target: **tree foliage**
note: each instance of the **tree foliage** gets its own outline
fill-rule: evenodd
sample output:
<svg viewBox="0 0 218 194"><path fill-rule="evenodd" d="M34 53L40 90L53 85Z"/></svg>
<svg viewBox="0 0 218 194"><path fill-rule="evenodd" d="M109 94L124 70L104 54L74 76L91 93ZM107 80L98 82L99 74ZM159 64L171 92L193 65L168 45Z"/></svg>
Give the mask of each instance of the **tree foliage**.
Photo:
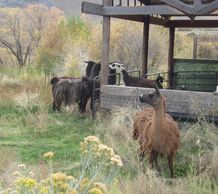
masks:
<svg viewBox="0 0 218 194"><path fill-rule="evenodd" d="M61 74L77 76L82 73L81 68L82 63L86 60L87 53L86 44L87 46L87 41L89 37L89 29L80 18L76 17L68 17L63 20L55 25L51 25L47 30L42 38L41 43L38 49L38 53L37 60L38 58L38 63L46 73Z"/></svg>
<svg viewBox="0 0 218 194"><path fill-rule="evenodd" d="M125 64L127 69L135 69L141 67L142 55L142 43L143 25L139 23L126 21L122 20L116 20L111 23L111 29L110 52L110 61L117 60L121 61ZM167 52L166 48L167 38L167 32L165 29L151 25L150 31L149 48L149 57L148 64L150 72L157 71L157 69L163 69L162 67L166 66L167 62ZM91 58L100 60L101 58L102 37L102 33L101 24L92 27L91 35L92 39L89 45Z"/></svg>
<svg viewBox="0 0 218 194"><path fill-rule="evenodd" d="M4 53L8 54L9 57L14 65L25 66L27 62L31 55L38 46L45 29L49 27L52 23L56 23L63 15L63 14L60 10L53 8L50 9L43 5L39 4L28 5L26 8L2 8L0 11L0 16L2 19L2 23L0 31L0 45L5 48Z"/></svg>
<svg viewBox="0 0 218 194"><path fill-rule="evenodd" d="M29 57L30 51L31 41L27 38L23 38L27 36L26 35L22 21L24 18L20 9L15 9L11 12L7 12L5 9L1 11L1 16L3 19L2 25L3 27L1 30L0 38L0 42L3 47L7 49L11 59L14 64L16 63L20 66L24 66L26 63L28 55Z"/></svg>

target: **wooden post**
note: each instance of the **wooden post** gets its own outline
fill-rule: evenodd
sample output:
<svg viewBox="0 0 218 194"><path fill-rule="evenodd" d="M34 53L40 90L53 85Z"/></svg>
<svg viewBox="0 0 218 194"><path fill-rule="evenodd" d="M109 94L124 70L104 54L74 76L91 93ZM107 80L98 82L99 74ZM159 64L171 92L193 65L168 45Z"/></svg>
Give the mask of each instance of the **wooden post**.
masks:
<svg viewBox="0 0 218 194"><path fill-rule="evenodd" d="M173 64L174 66L173 62L174 64L174 47L175 33L175 29L174 27L170 27L169 30L169 43L168 58L168 80L169 80L168 84L168 88L173 88L173 77L174 69Z"/></svg>
<svg viewBox="0 0 218 194"><path fill-rule="evenodd" d="M197 53L198 49L197 51L198 43L198 39L197 35L194 35L193 38L193 59L197 59Z"/></svg>
<svg viewBox="0 0 218 194"><path fill-rule="evenodd" d="M101 74L100 72L101 80L101 84L103 85L107 85L108 83L108 75L109 71L108 67L109 61L109 57L110 39L110 17L108 16L103 16L103 32L102 51L101 68ZM112 0L103 0L103 5L112 5Z"/></svg>
<svg viewBox="0 0 218 194"><path fill-rule="evenodd" d="M141 66L142 73L141 75L143 78L146 73L147 75L148 59L148 52L149 36L149 16L145 16L144 21L143 32L143 36L142 51L142 68Z"/></svg>

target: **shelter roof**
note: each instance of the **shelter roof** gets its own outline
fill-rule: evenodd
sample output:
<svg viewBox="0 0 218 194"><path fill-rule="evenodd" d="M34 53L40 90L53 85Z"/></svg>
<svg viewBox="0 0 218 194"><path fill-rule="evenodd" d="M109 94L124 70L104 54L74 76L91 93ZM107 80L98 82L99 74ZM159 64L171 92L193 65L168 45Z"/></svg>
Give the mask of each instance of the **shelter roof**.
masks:
<svg viewBox="0 0 218 194"><path fill-rule="evenodd" d="M141 22L143 22L146 15L150 15L150 23L161 25L167 27L209 27L218 28L218 0L108 0L108 4L101 5L95 4L88 2L83 2L82 7L82 12L86 13L123 19Z"/></svg>
<svg viewBox="0 0 218 194"><path fill-rule="evenodd" d="M150 4L164 4L166 3L161 0L150 0ZM194 2L194 0L180 0L181 2L189 4L193 4ZM207 4L212 2L215 0L202 0L203 5L204 4ZM138 0L143 3L149 2L146 0Z"/></svg>

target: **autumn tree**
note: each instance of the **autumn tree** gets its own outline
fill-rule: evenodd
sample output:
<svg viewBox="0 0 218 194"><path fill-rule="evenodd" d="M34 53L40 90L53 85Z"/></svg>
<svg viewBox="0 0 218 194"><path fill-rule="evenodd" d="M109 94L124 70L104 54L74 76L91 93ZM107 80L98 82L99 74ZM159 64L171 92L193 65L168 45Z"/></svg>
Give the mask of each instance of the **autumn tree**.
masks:
<svg viewBox="0 0 218 194"><path fill-rule="evenodd" d="M26 34L23 30L22 21L23 17L20 9L14 9L13 12L5 12L8 10L3 10L1 13L1 18L3 18L2 23L3 23L3 27L0 32L0 42L2 46L8 50L8 54L10 55L11 60L13 64L17 63L20 67L25 65L27 61L27 57L28 57L30 53L31 41L25 38L24 38Z"/></svg>
<svg viewBox="0 0 218 194"><path fill-rule="evenodd" d="M64 18L63 12L60 10L56 8L52 7L53 8L48 8L48 7L42 4L30 4L23 10L26 20L26 28L32 41L34 42L36 47L38 46L41 39L46 29L52 25L54 25L59 22Z"/></svg>
<svg viewBox="0 0 218 194"><path fill-rule="evenodd" d="M110 61L117 60L121 61L125 64L127 69L137 69L141 67L142 55L143 25L140 23L122 20L116 20L111 23L110 54ZM164 71L164 68L166 68L167 60L167 51L166 47L167 45L168 35L167 30L150 24L149 47L149 53L148 68L149 72ZM102 29L100 25L93 27L92 32L92 41L90 41L90 56L95 59L96 58L101 58L102 34Z"/></svg>
<svg viewBox="0 0 218 194"><path fill-rule="evenodd" d="M17 65L21 67L26 65L29 58L30 62L30 57L33 52L38 46L45 29L53 23L57 22L61 18L63 18L63 14L60 10L53 8L50 9L43 5L39 4L33 4L35 5L30 5L26 8L23 9L19 8L13 9L15 8L2 8L0 14L1 19L2 17L2 23L0 31L0 45L7 51L3 53L7 53L12 63Z"/></svg>
<svg viewBox="0 0 218 194"><path fill-rule="evenodd" d="M86 67L82 64L85 60L89 60L86 56L88 51L87 50L87 40L89 36L89 30L82 20L78 17L68 17L63 20L55 25L51 25L46 31L44 35L41 40L40 46L37 50L37 61L41 69L46 73L60 74L64 75L79 76L83 71L83 67Z"/></svg>

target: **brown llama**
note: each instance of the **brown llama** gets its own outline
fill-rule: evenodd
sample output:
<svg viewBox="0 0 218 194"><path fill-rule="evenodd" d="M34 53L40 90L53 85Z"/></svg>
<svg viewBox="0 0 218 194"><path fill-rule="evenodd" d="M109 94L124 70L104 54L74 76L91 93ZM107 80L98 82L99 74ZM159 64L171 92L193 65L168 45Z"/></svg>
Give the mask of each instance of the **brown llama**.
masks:
<svg viewBox="0 0 218 194"><path fill-rule="evenodd" d="M155 161L156 167L160 174L160 168L157 161L158 154L161 154L167 156L168 164L170 171L171 177L174 178L173 167L173 163L174 157L179 146L179 131L177 123L174 121L170 115L166 114L166 99L161 95L157 86L155 86L155 92L150 93L142 95L139 98L140 102L148 104L152 106L152 108L145 108L141 113L137 114L134 120L134 138L139 140L140 148L140 154L141 160L144 156L144 154L146 151L148 158L149 165L152 169Z"/></svg>

